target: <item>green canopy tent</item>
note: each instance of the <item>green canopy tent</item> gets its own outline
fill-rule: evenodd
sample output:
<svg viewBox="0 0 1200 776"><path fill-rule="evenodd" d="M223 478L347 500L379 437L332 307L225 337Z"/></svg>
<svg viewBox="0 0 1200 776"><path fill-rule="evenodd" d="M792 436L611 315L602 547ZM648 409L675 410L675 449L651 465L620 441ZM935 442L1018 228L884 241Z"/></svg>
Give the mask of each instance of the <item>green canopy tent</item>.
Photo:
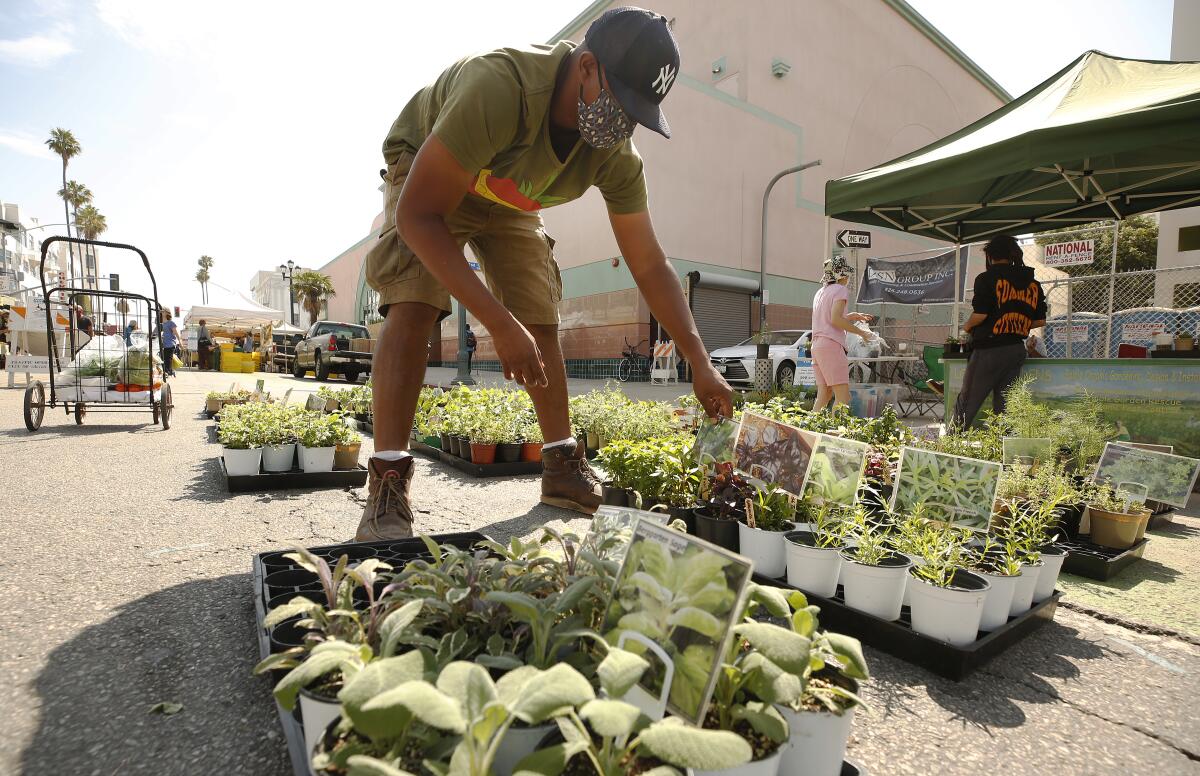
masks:
<svg viewBox="0 0 1200 776"><path fill-rule="evenodd" d="M829 218L890 228L959 244L1001 233L1025 234L1078 224L1200 204L1200 63L1120 59L1091 50L1045 82L1000 109L942 140L882 165L826 183L825 213Z"/></svg>

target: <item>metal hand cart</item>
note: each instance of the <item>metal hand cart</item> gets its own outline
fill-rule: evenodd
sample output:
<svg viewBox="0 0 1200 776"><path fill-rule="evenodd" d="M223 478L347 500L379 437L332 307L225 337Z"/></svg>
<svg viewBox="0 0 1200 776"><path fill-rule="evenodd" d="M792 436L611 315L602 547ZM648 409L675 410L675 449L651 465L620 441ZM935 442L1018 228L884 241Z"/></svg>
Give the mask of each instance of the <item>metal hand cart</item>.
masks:
<svg viewBox="0 0 1200 776"><path fill-rule="evenodd" d="M76 424L82 424L87 412L150 411L153 423L168 429L173 405L170 386L156 359L162 354L160 326L162 308L157 299L157 285L146 254L132 245L56 236L43 241L39 271L45 318L49 381L49 397L45 385L37 379L27 387L24 398L24 421L30 432L40 429L47 409L62 406L68 418L73 412ZM129 292L74 286L76 278L52 286L47 284L46 260L49 247L59 241L86 249L100 247L132 251L139 255L151 282L153 298ZM125 340L139 324L144 325L145 346L139 331L137 345L127 348ZM146 377L145 385L128 382L135 377Z"/></svg>

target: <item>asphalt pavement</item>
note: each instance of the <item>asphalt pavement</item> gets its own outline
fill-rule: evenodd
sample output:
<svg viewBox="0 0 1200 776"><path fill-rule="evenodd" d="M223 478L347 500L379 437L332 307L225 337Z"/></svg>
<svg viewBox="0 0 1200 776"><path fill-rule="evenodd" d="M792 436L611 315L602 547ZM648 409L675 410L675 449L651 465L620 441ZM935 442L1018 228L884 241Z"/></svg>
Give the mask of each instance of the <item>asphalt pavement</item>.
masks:
<svg viewBox="0 0 1200 776"><path fill-rule="evenodd" d="M26 432L21 417L21 390L0 390L0 469L5 477L0 514L0 674L6 678L0 697L0 774L286 774L290 772L268 682L249 673L257 659L250 575L251 555L272 549L346 541L352 536L361 510L361 491L340 490L231 495L225 492L202 408L205 391L264 378L272 392L316 390L316 382L288 377L185 373L173 382L176 408L170 431L149 425L150 415L89 414L80 427L61 410L51 411L40 432ZM1103 601L1087 599L1085 608L1103 610L1097 616L1060 607L1054 620L963 682L948 681L870 648L866 651L874 677L863 691L870 707L857 718L849 755L873 774L1200 774L1200 638L1173 626L1148 603L1135 612L1103 609ZM498 539L533 536L546 523L582 532L587 520L537 503L537 477L481 481L419 457L413 492L420 531L479 530ZM1179 565L1177 585L1194 579L1200 518L1179 517L1169 531L1179 546L1156 562ZM1193 588L1170 599L1172 607L1196 607ZM162 701L183 705L175 715L150 712Z"/></svg>

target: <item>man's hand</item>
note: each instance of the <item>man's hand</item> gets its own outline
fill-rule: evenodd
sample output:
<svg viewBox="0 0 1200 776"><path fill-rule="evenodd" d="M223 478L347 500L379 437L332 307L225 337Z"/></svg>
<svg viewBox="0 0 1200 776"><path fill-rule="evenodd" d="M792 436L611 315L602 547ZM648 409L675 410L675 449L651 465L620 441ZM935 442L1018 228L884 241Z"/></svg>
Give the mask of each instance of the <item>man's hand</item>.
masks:
<svg viewBox="0 0 1200 776"><path fill-rule="evenodd" d="M714 418L732 418L732 390L725 380L711 366L707 361L693 366L693 379L694 393L709 417Z"/></svg>
<svg viewBox="0 0 1200 776"><path fill-rule="evenodd" d="M524 386L548 386L543 359L534 339L527 329L513 318L512 325L493 333L493 342L497 352L505 378Z"/></svg>

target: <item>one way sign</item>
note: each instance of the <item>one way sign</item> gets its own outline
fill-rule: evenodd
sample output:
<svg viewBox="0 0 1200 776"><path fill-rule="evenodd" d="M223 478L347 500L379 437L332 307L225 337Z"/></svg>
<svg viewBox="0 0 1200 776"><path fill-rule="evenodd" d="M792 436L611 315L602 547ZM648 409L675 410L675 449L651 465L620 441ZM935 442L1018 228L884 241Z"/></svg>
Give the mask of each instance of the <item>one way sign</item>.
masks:
<svg viewBox="0 0 1200 776"><path fill-rule="evenodd" d="M838 245L844 248L871 248L871 234L869 231L853 230L842 230L837 233L836 238Z"/></svg>

